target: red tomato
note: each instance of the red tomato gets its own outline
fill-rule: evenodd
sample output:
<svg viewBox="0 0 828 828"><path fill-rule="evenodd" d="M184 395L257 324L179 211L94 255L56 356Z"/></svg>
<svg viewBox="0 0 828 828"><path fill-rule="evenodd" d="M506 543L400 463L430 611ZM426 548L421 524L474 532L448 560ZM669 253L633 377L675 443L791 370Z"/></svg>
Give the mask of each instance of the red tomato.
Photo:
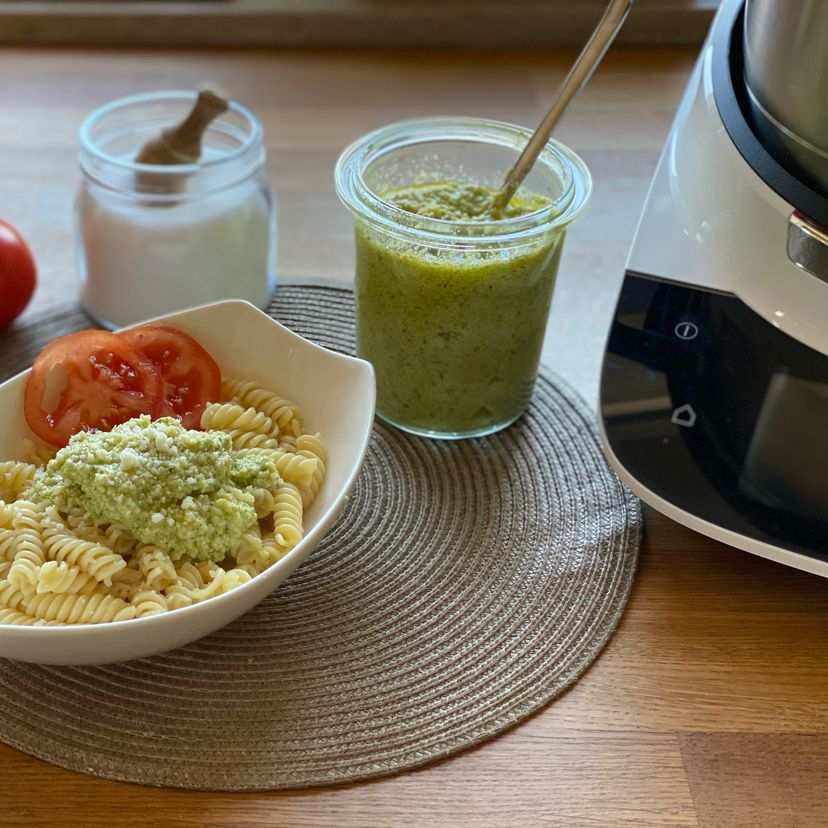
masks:
<svg viewBox="0 0 828 828"><path fill-rule="evenodd" d="M173 327L162 325L144 325L118 334L127 342L146 356L155 367L163 382L162 399L155 416L170 416L178 418L186 428L199 428L203 410L208 402L219 400L221 381L220 369L208 352L190 335Z"/></svg>
<svg viewBox="0 0 828 828"><path fill-rule="evenodd" d="M107 431L116 425L141 414L154 414L161 398L162 382L152 363L140 352L118 335L100 330L87 330L66 336L54 341L44 348L35 360L25 389L24 400L25 417L29 426L38 437L55 446L65 446L72 434L91 429Z"/></svg>
<svg viewBox="0 0 828 828"><path fill-rule="evenodd" d="M9 326L26 307L35 289L36 271L32 254L21 236L6 222L0 221L0 331Z"/></svg>

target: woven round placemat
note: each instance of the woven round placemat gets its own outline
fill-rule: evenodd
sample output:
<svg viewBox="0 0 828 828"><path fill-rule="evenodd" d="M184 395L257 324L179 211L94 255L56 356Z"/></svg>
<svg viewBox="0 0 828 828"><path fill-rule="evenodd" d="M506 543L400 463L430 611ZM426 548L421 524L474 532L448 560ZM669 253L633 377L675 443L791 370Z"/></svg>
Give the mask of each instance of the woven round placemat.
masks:
<svg viewBox="0 0 828 828"><path fill-rule="evenodd" d="M601 456L589 409L559 380L543 374L528 413L512 427L490 438L452 443L422 440L377 423L362 475L341 519L300 569L256 609L214 635L163 656L111 666L57 669L0 660L0 740L49 762L106 778L153 785L219 790L284 789L344 782L411 768L479 743L525 718L573 683L596 657L619 621L633 578L640 537L639 504L620 484ZM281 287L270 312L283 323L324 345L347 352L353 348L352 294L335 288ZM0 377L24 368L44 341L90 324L77 308L54 313L0 338Z"/></svg>

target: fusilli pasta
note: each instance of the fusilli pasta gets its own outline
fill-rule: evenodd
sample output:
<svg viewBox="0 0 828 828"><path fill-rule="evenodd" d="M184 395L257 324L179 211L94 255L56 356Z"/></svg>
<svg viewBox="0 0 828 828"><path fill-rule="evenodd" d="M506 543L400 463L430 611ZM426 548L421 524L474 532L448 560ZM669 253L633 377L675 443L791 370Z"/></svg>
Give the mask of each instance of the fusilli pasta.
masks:
<svg viewBox="0 0 828 828"><path fill-rule="evenodd" d="M33 464L15 461L1 461L0 466L0 499L8 502L17 500L33 481L38 466Z"/></svg>
<svg viewBox="0 0 828 828"><path fill-rule="evenodd" d="M42 532L47 553L50 558L59 562L64 561L90 574L98 581L108 586L112 585L112 576L127 565L123 556L104 546L91 541L83 541L62 525L50 525Z"/></svg>
<svg viewBox="0 0 828 828"><path fill-rule="evenodd" d="M0 610L0 624L7 624L21 626L59 626L62 622L54 621L46 621L33 617L22 612L4 608Z"/></svg>
<svg viewBox="0 0 828 828"><path fill-rule="evenodd" d="M23 605L27 597L22 590L16 587L7 580L0 581L0 607L6 608L12 610L16 610Z"/></svg>
<svg viewBox="0 0 828 828"><path fill-rule="evenodd" d="M39 567L36 584L36 592L40 594L50 592L59 594L64 593L89 595L98 588L98 581L90 574L66 562L48 561Z"/></svg>
<svg viewBox="0 0 828 828"><path fill-rule="evenodd" d="M200 588L204 586L204 580L200 571L192 562L187 562L177 567L176 572L177 576L176 585L192 588Z"/></svg>
<svg viewBox="0 0 828 828"><path fill-rule="evenodd" d="M12 527L12 523L15 511L13 504L0 500L0 528L11 529Z"/></svg>
<svg viewBox="0 0 828 828"><path fill-rule="evenodd" d="M302 496L295 484L285 482L279 485L276 494L273 515L273 530L274 538L279 547L286 551L294 547L301 540L303 532L303 507Z"/></svg>
<svg viewBox="0 0 828 828"><path fill-rule="evenodd" d="M260 519L265 517L269 514L273 512L275 504L275 496L273 492L268 489L262 488L257 488L253 490L254 500L254 509L258 518Z"/></svg>
<svg viewBox="0 0 828 828"><path fill-rule="evenodd" d="M91 624L134 619L137 614L136 607L118 598L101 593L94 593L88 596L80 595L46 593L37 595L23 602L23 609L28 616L47 621L57 621L68 624L87 623Z"/></svg>
<svg viewBox="0 0 828 828"><path fill-rule="evenodd" d="M251 526L231 553L237 564L241 564L260 563L262 559L262 543L261 528L258 521Z"/></svg>
<svg viewBox="0 0 828 828"><path fill-rule="evenodd" d="M309 479L300 485L303 506L307 509L316 498L321 487L325 473L325 463L326 455L320 434L308 434L297 437L297 454L309 459L316 458L317 465Z"/></svg>
<svg viewBox="0 0 828 828"><path fill-rule="evenodd" d="M258 446L274 448L278 445L278 441L272 437L274 426L272 420L263 413L251 407L246 409L234 403L213 403L206 407L201 418L201 426L205 429L225 430L230 436L235 449Z"/></svg>
<svg viewBox="0 0 828 828"><path fill-rule="evenodd" d="M126 529L116 525L98 526L90 522L86 517L69 516L67 522L76 536L84 540L108 547L124 557L137 546L138 542L134 535Z"/></svg>
<svg viewBox="0 0 828 828"><path fill-rule="evenodd" d="M16 533L14 559L8 575L9 582L19 587L34 587L37 582L39 566L46 560L43 537L43 513L40 506L29 501L17 501L14 505L16 510L11 524Z"/></svg>
<svg viewBox="0 0 828 828"><path fill-rule="evenodd" d="M11 563L15 555L17 538L17 532L11 528L2 528L0 531L0 561Z"/></svg>
<svg viewBox="0 0 828 828"><path fill-rule="evenodd" d="M136 617L143 617L162 613L167 611L169 608L168 604L163 595L154 589L139 591L133 595L131 599L131 604L135 607L136 613Z"/></svg>
<svg viewBox="0 0 828 828"><path fill-rule="evenodd" d="M282 433L297 435L301 433L301 413L299 407L290 401L260 387L254 382L227 378L222 381L222 400L228 402L234 402L243 406L252 407L260 411L270 418L274 426L274 436L278 437Z"/></svg>
<svg viewBox="0 0 828 828"><path fill-rule="evenodd" d="M150 546L143 546L138 551L137 557L140 571L146 580L146 585L153 590L161 590L175 583L177 579L177 575L174 564L167 554L158 548Z"/></svg>
<svg viewBox="0 0 828 828"><path fill-rule="evenodd" d="M281 559L286 554L286 550L277 543L274 532L272 528L262 533L263 558L265 563L265 567L269 566Z"/></svg>

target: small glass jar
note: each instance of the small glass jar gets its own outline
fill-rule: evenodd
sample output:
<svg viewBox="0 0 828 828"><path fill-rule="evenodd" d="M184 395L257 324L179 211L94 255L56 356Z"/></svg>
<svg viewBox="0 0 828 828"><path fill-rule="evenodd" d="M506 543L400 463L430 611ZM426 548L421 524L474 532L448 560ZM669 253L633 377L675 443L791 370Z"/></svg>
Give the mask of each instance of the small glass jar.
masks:
<svg viewBox="0 0 828 828"><path fill-rule="evenodd" d="M498 220L445 220L403 210L386 200L393 192L410 186L447 182L480 185L496 192L532 133L521 126L469 118L438 118L393 124L361 138L342 153L335 171L338 196L355 216L356 262L355 288L358 354L375 365L378 415L395 426L420 435L451 439L480 436L506 428L524 412L532 396L566 227L583 211L591 191L591 176L580 158L559 142L549 141L517 195L530 195L543 206L525 214Z"/></svg>
<svg viewBox="0 0 828 828"><path fill-rule="evenodd" d="M196 97L194 92L174 91L138 95L117 100L93 112L80 127L80 163L83 177L76 203L76 240L81 299L87 311L102 325L113 328L188 307L228 298L240 298L265 308L275 287L276 257L276 207L265 176L261 124L248 110L231 101L229 109L210 124L202 138L202 157L197 163L174 165L136 164L133 159L146 142L165 128L179 123L192 107Z"/></svg>

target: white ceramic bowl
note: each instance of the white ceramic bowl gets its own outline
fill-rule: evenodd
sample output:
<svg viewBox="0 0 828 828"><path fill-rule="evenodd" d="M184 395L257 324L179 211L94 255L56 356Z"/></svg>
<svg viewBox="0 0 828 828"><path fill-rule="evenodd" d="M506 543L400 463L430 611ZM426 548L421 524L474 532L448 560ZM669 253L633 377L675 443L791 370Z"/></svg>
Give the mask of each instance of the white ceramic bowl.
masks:
<svg viewBox="0 0 828 828"><path fill-rule="evenodd" d="M316 500L305 516L305 536L293 550L269 569L234 590L193 606L139 619L95 625L70 625L63 627L21 627L0 624L0 656L40 664L76 665L114 663L161 653L191 642L215 631L247 612L283 582L317 545L344 506L363 463L374 415L375 389L373 369L369 363L324 349L300 337L244 301L223 301L151 320L173 325L193 335L213 355L225 376L249 379L285 395L301 406L307 431L322 433L328 454L326 477ZM28 370L0 385L0 459L23 459L23 440L31 435L23 417L22 398Z"/></svg>

